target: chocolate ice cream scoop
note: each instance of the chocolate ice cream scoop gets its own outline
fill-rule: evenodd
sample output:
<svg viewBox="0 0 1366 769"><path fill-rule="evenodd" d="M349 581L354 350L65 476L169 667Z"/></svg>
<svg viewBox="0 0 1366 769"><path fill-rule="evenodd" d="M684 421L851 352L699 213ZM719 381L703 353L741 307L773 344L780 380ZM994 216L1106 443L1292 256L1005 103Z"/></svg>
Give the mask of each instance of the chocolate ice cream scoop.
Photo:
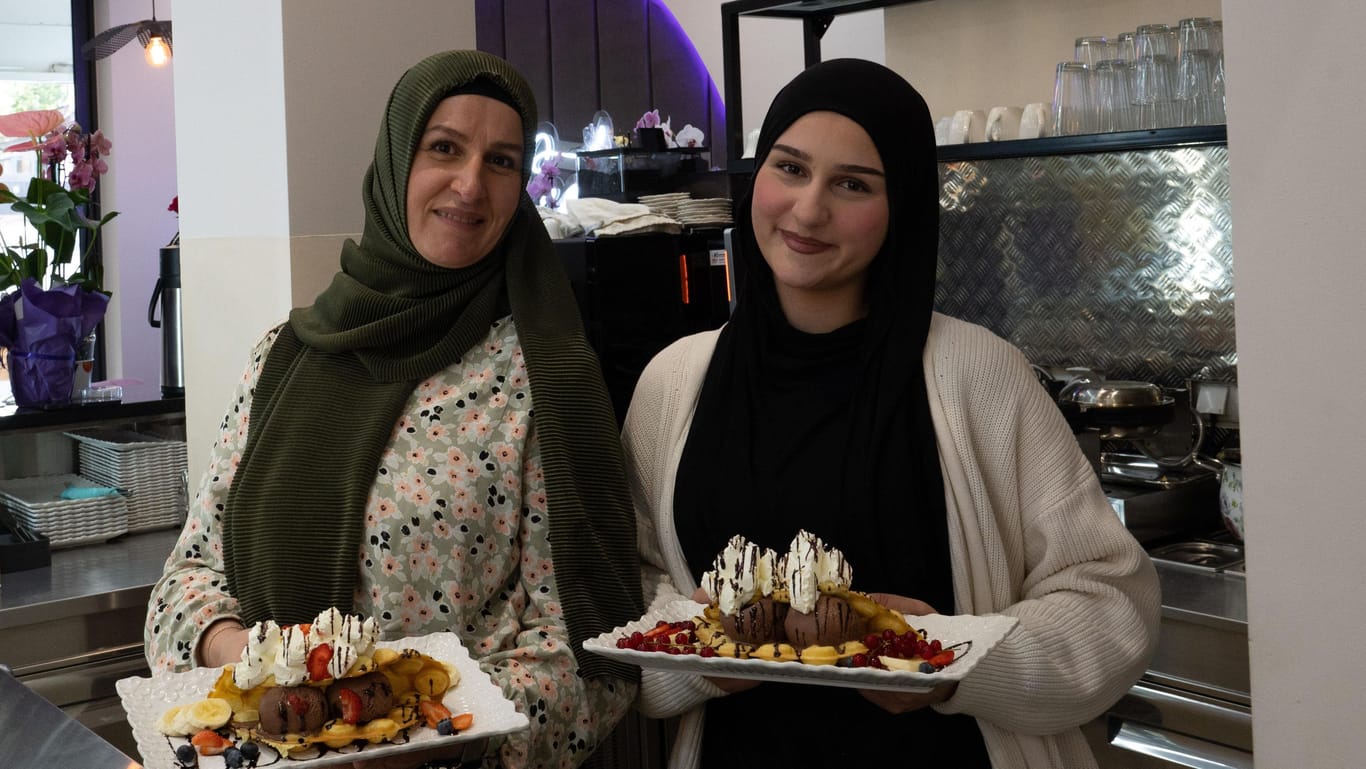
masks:
<svg viewBox="0 0 1366 769"><path fill-rule="evenodd" d="M764 598L743 607L734 615L722 615L721 622L725 633L733 640L757 645L772 642L779 643L785 640L783 629L784 616L789 613L789 605L775 601L771 598Z"/></svg>
<svg viewBox="0 0 1366 769"><path fill-rule="evenodd" d="M817 598L815 605L810 613L804 613L793 610L787 612L783 625L788 642L798 648L819 645L833 646L842 642L861 638L866 630L866 620L854 610L845 599L835 596L823 594Z"/></svg>
<svg viewBox="0 0 1366 769"><path fill-rule="evenodd" d="M328 718L326 701L321 690L308 686L293 686L289 687L271 687L265 691L259 704L260 730L266 734L278 737L288 734L310 734L317 731Z"/></svg>
<svg viewBox="0 0 1366 769"><path fill-rule="evenodd" d="M346 689L360 696L361 710L358 722L363 723L367 721L387 715L392 708L394 700L391 684L383 673L375 672L361 676L337 680L327 688L327 699L332 717L342 717L343 713L340 701L340 692Z"/></svg>

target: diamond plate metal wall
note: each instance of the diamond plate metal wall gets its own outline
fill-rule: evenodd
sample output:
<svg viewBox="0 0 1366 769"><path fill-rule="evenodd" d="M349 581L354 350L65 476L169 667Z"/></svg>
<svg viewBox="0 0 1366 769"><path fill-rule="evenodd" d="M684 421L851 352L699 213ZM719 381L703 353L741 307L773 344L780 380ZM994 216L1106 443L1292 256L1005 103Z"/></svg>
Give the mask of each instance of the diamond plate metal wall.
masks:
<svg viewBox="0 0 1366 769"><path fill-rule="evenodd" d="M1103 370L1112 378L1135 379L1176 386L1196 374L1225 378L1236 363L1233 276L1226 145L1101 153L962 161L942 164L940 263L936 306L941 312L986 326L1021 348L1030 361L1042 365L1084 365Z"/></svg>

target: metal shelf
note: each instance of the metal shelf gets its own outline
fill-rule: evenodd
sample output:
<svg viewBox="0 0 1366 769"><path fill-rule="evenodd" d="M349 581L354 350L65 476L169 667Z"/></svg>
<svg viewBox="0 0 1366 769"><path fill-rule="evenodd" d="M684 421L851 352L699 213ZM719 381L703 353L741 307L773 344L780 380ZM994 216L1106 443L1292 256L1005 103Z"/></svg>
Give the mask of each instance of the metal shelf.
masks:
<svg viewBox="0 0 1366 769"><path fill-rule="evenodd" d="M1227 131L1224 125L1185 127L1035 139L938 146L938 159L940 163L1038 156L1065 155L1227 144ZM739 158L728 161L727 171L732 174L749 174L753 172L754 158Z"/></svg>
<svg viewBox="0 0 1366 769"><path fill-rule="evenodd" d="M939 162L949 162L1035 156L1066 155L1226 144L1227 134L1225 125L1185 127L1008 141L939 146L938 156Z"/></svg>

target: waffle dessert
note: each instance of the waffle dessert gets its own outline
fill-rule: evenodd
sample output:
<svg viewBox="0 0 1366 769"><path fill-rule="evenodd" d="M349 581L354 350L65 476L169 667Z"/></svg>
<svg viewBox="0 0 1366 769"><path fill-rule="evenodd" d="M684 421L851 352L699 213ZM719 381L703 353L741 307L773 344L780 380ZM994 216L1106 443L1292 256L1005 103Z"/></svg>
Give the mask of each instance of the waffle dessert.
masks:
<svg viewBox="0 0 1366 769"><path fill-rule="evenodd" d="M867 642L871 635L881 639L888 631L896 637L915 632L900 613L886 608L867 595L851 589L852 569L841 551L828 547L812 533L800 530L783 556L736 535L714 561L714 568L702 575L701 584L710 601L696 629L699 642L714 649L719 656L749 657L830 665L870 651Z"/></svg>
<svg viewBox="0 0 1366 769"><path fill-rule="evenodd" d="M158 721L157 729L170 736L194 736L201 753L212 740L204 731L216 730L226 746L232 743L223 733L231 733L240 740L267 744L285 757L321 745L336 749L359 740L374 743L395 741L410 728L422 722L435 729L445 720L445 733L451 733L451 715L440 702L446 691L460 682L456 668L412 649L377 648L378 627L374 620L344 614L334 608L321 612L312 624L280 626L271 621L254 624L240 662L225 666L204 700L168 710ZM459 728L469 728L469 717L459 717Z"/></svg>

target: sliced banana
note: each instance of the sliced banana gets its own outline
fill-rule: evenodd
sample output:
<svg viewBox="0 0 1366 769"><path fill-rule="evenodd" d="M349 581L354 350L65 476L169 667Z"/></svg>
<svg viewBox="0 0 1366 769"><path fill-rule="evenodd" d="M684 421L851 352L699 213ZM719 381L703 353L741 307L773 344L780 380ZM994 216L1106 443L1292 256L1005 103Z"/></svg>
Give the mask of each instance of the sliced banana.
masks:
<svg viewBox="0 0 1366 769"><path fill-rule="evenodd" d="M841 655L839 651L835 646L813 645L800 650L800 662L811 665L835 665Z"/></svg>
<svg viewBox="0 0 1366 769"><path fill-rule="evenodd" d="M225 725L232 716L232 707L226 700L215 698L207 698L189 706L188 719L191 725L199 729L216 729Z"/></svg>
<svg viewBox="0 0 1366 769"><path fill-rule="evenodd" d="M182 710L187 709L188 706L182 705L178 705L170 708L162 713L157 719L155 723L156 730L162 734L168 736L184 736L188 733L181 729L179 720Z"/></svg>
<svg viewBox="0 0 1366 769"><path fill-rule="evenodd" d="M442 669L428 668L421 671L413 680L414 688L420 693L429 697L439 697L446 692L450 685L450 678Z"/></svg>
<svg viewBox="0 0 1366 769"><path fill-rule="evenodd" d="M892 670L910 672L919 672L920 666L924 660L919 658L907 659L898 658L887 656L880 657L882 663L887 669Z"/></svg>
<svg viewBox="0 0 1366 769"><path fill-rule="evenodd" d="M180 707L175 716L173 727L180 735L187 736L191 735L197 731L197 728L191 723L190 718L191 705L187 704Z"/></svg>

